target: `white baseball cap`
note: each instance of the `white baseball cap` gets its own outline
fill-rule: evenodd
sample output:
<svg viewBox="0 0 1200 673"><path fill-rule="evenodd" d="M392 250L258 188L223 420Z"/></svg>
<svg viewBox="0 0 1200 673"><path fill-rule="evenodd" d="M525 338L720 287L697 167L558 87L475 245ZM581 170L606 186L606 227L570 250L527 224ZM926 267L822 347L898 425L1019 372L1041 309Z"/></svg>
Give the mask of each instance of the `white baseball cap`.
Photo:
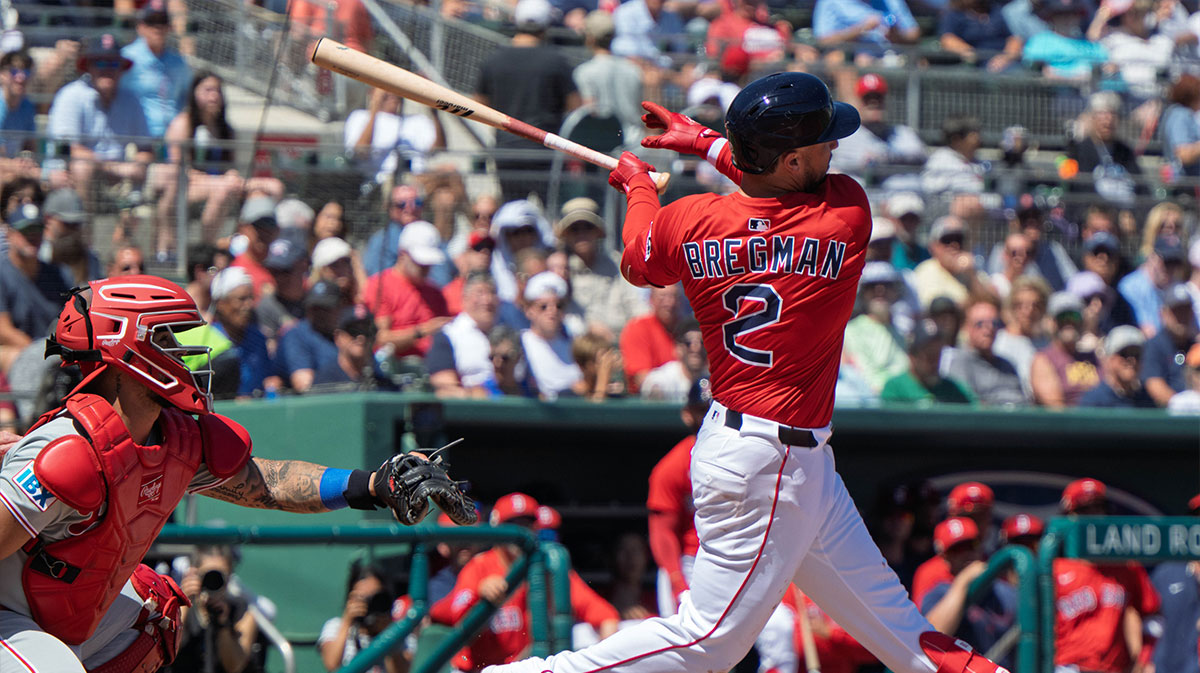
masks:
<svg viewBox="0 0 1200 673"><path fill-rule="evenodd" d="M890 215L897 218L907 214L912 214L923 215L925 211L925 204L923 200L916 192L905 192L894 193L887 201L887 208Z"/></svg>
<svg viewBox="0 0 1200 673"><path fill-rule="evenodd" d="M211 299L215 301L222 299L230 294L236 289L242 286L253 286L253 280L247 271L239 266L231 266L222 270L214 276L210 286Z"/></svg>
<svg viewBox="0 0 1200 673"><path fill-rule="evenodd" d="M515 7L513 15L513 21L520 28L535 29L539 28L544 29L550 25L553 9L550 3L546 0L520 0Z"/></svg>
<svg viewBox="0 0 1200 673"><path fill-rule="evenodd" d="M872 229L869 242L873 243L879 241L894 239L896 235L894 222L889 217L872 217Z"/></svg>
<svg viewBox="0 0 1200 673"><path fill-rule="evenodd" d="M439 264L445 261L446 257L440 246L441 238L433 224L423 220L418 220L408 224L402 229L399 239L399 249L407 253L418 264L424 266L431 266Z"/></svg>
<svg viewBox="0 0 1200 673"><path fill-rule="evenodd" d="M340 259L350 257L352 253L352 248L347 242L338 237L331 237L320 240L314 247L311 257L313 267L318 269L329 266Z"/></svg>
<svg viewBox="0 0 1200 673"><path fill-rule="evenodd" d="M565 297L569 291L565 280L557 274L551 271L545 271L535 275L527 282L524 293L525 301L535 301L548 294L553 294L560 299Z"/></svg>

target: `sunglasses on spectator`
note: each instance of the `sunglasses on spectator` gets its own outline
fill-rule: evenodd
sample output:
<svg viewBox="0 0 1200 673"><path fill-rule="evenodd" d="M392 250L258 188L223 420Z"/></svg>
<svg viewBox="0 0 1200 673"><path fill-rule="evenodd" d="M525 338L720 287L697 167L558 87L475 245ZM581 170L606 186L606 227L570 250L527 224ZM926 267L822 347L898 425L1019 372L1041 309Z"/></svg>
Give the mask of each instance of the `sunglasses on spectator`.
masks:
<svg viewBox="0 0 1200 673"><path fill-rule="evenodd" d="M1118 351L1117 355L1122 358L1128 360L1140 360L1142 357L1142 349L1135 347L1131 347Z"/></svg>
<svg viewBox="0 0 1200 673"><path fill-rule="evenodd" d="M1024 257L1028 256L1029 252L1029 248L1007 248L1006 253L1011 257Z"/></svg>
<svg viewBox="0 0 1200 673"><path fill-rule="evenodd" d="M506 234L510 236L515 236L527 234L535 234L537 231L537 227L533 225L526 225L506 230Z"/></svg>
<svg viewBox="0 0 1200 673"><path fill-rule="evenodd" d="M474 219L479 220L490 220L494 215L494 211L476 211L472 213Z"/></svg>
<svg viewBox="0 0 1200 673"><path fill-rule="evenodd" d="M997 329L1003 328L1003 322L998 319L993 320L977 320L971 323L973 327L980 328L990 326Z"/></svg>
<svg viewBox="0 0 1200 673"><path fill-rule="evenodd" d="M948 245L957 244L961 246L964 242L964 234L948 234L939 238L939 242L944 245Z"/></svg>
<svg viewBox="0 0 1200 673"><path fill-rule="evenodd" d="M561 310L565 308L566 302L562 300L556 301L540 301L533 304L534 308L538 310L547 310L552 307L555 307Z"/></svg>
<svg viewBox="0 0 1200 673"><path fill-rule="evenodd" d="M507 363L513 360L514 358L513 354L509 353L492 353L490 357L493 361L497 361L497 360L501 363Z"/></svg>
<svg viewBox="0 0 1200 673"><path fill-rule="evenodd" d="M122 69L124 62L120 59L93 59L90 63L91 68L104 71L113 71Z"/></svg>
<svg viewBox="0 0 1200 673"><path fill-rule="evenodd" d="M423 206L423 200L419 199L392 201L391 207L400 209L409 208L409 207L418 209Z"/></svg>
<svg viewBox="0 0 1200 673"><path fill-rule="evenodd" d="M26 68L12 67L8 67L8 72L11 77L16 78L23 77L27 79L31 76L31 71Z"/></svg>

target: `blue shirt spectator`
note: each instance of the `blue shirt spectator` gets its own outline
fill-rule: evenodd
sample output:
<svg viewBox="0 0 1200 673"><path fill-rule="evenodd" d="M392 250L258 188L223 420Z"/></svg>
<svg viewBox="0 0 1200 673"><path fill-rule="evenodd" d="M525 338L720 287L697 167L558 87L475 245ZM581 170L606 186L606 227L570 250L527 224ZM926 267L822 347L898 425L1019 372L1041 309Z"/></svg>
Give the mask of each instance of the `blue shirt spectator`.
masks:
<svg viewBox="0 0 1200 673"><path fill-rule="evenodd" d="M67 141L93 151L98 159L109 161L121 161L125 159L125 147L131 137L148 137L149 133L141 103L131 94L118 89L114 98L106 103L92 83L92 76L86 74L77 80L66 85L55 95L49 114L47 133L51 139Z"/></svg>
<svg viewBox="0 0 1200 673"><path fill-rule="evenodd" d="M937 31L940 35L953 34L976 50L987 52L999 52L1003 50L1012 34L1003 17L999 6L993 6L988 13L963 10L947 10L940 16ZM992 55L985 52L984 57Z"/></svg>
<svg viewBox="0 0 1200 673"><path fill-rule="evenodd" d="M1153 251L1139 267L1122 278L1117 284L1118 291L1128 302L1132 309L1138 326L1151 335L1156 334L1162 327L1161 311L1162 305L1161 292L1170 284L1172 274L1177 266L1185 263L1183 247L1175 238L1165 237L1157 241Z"/></svg>
<svg viewBox="0 0 1200 673"><path fill-rule="evenodd" d="M612 53L619 56L640 58L651 61L658 61L662 50L681 53L687 50L686 32L682 18L676 13L665 8L663 0L630 0L617 7L613 14L615 34L611 47Z"/></svg>
<svg viewBox="0 0 1200 673"><path fill-rule="evenodd" d="M410 185L396 185L392 190L388 203L388 211L389 222L385 227L375 232L368 240L362 260L366 274L371 276L393 266L398 259L400 233L404 226L420 218L423 201L418 191Z"/></svg>
<svg viewBox="0 0 1200 673"><path fill-rule="evenodd" d="M1195 117L1196 111L1200 106L1200 80L1197 76L1184 73L1171 85L1167 98L1173 103L1165 110L1160 124L1162 131L1163 157L1172 164L1176 172L1185 176L1194 177L1200 176L1200 124Z"/></svg>
<svg viewBox="0 0 1200 673"><path fill-rule="evenodd" d="M1081 79L1090 77L1093 66L1104 64L1108 59L1108 52L1101 44L1079 37L1071 37L1052 31L1045 31L1034 36L1025 44L1022 60L1027 65L1043 65L1043 75L1065 79Z"/></svg>
<svg viewBox="0 0 1200 673"><path fill-rule="evenodd" d="M1163 330L1147 341L1143 358L1142 377L1143 381L1153 378L1160 378L1175 392L1181 392L1186 389L1183 364L1186 353L1191 344L1190 342L1182 347L1178 346L1169 332Z"/></svg>
<svg viewBox="0 0 1200 673"><path fill-rule="evenodd" d="M236 352L239 363L240 382L237 391L237 396L251 396L257 391L264 390L264 380L273 374L274 368L268 349L266 337L255 324L250 324L245 327L240 341L234 341L231 350ZM229 335L220 323L213 323L213 327L229 339Z"/></svg>
<svg viewBox="0 0 1200 673"><path fill-rule="evenodd" d="M1151 580L1162 599L1161 614L1163 621L1163 632L1154 651L1154 664L1157 671L1195 672L1200 669L1197 643L1200 633L1197 626L1200 622L1200 588L1197 575L1198 564L1194 562L1169 562L1158 565L1151 574Z"/></svg>
<svg viewBox="0 0 1200 673"><path fill-rule="evenodd" d="M298 322L284 332L279 340L278 355L280 371L288 380L292 380L292 375L299 370L311 370L315 372L330 362L337 359L337 349L331 338L324 336L317 331L309 320L305 319Z"/></svg>
<svg viewBox="0 0 1200 673"><path fill-rule="evenodd" d="M981 652L989 651L1012 626L1017 612L1017 595L1015 587L1003 581L994 581L985 595L978 603L968 606L965 610L958 630L952 635L967 642ZM951 582L941 582L928 591L922 600L921 613L926 614L938 604L951 588ZM996 660L1002 666L1011 666L1011 658Z"/></svg>
<svg viewBox="0 0 1200 673"><path fill-rule="evenodd" d="M26 95L27 82L32 78L32 60L27 53L22 51L5 54L0 60L0 127L5 157L15 157L21 150L32 149L33 140L30 134L36 131L35 117L36 113L34 105Z"/></svg>
<svg viewBox="0 0 1200 673"><path fill-rule="evenodd" d="M840 33L871 22L875 24L867 28L854 39L883 45L890 44L889 31L895 30L906 35L906 41L916 40L919 27L904 0L817 0L813 16L813 32L818 41L832 39Z"/></svg>
<svg viewBox="0 0 1200 673"><path fill-rule="evenodd" d="M1032 0L1013 0L1003 5L1001 12L1011 33L1025 41L1027 41L1035 35L1042 32L1050 30L1049 25L1034 12Z"/></svg>
<svg viewBox="0 0 1200 673"><path fill-rule="evenodd" d="M1113 408L1156 408L1155 403L1143 387L1139 387L1129 395L1118 394L1106 381L1101 383L1084 393L1079 402L1079 407Z"/></svg>
<svg viewBox="0 0 1200 673"><path fill-rule="evenodd" d="M120 88L137 99L141 104L149 135L156 138L163 137L170 122L186 105L191 79L191 70L180 54L172 49L161 49L156 53L143 37L121 49L121 54L133 62L133 66L121 79Z"/></svg>
<svg viewBox="0 0 1200 673"><path fill-rule="evenodd" d="M7 317L13 327L31 340L46 336L57 318L62 306L62 298L69 288L57 266L37 260L36 253L41 241L42 225L35 206L27 205L23 209L32 209L30 216L12 215L6 230L9 247L0 258L0 316Z"/></svg>

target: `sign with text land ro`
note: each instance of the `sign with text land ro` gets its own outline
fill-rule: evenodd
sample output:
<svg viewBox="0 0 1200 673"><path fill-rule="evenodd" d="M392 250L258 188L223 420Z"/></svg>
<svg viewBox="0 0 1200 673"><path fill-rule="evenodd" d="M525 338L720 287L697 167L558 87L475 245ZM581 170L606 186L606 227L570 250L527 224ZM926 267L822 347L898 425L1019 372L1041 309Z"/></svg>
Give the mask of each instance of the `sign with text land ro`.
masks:
<svg viewBox="0 0 1200 673"><path fill-rule="evenodd" d="M1200 559L1200 517L1186 517L1090 516L1073 518L1058 518L1051 522L1050 531L1062 536L1063 540L1060 556L1067 558L1150 561L1183 560Z"/></svg>

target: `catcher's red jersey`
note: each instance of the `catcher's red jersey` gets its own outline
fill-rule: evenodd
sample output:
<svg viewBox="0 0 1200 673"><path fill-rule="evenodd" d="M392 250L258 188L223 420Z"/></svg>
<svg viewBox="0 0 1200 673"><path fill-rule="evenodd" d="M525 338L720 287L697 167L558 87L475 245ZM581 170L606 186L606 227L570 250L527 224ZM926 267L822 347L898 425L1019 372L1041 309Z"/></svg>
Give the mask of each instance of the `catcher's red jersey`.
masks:
<svg viewBox="0 0 1200 673"><path fill-rule="evenodd" d="M870 211L865 193L851 177L830 174L816 193L793 193L777 198L751 198L739 192L725 196L707 194L685 197L660 209L646 232L628 232L632 218L626 218L626 249L622 263L627 276L640 275L652 284L666 286L680 280L702 329L711 367L714 398L731 409L798 427L822 427L830 423L845 326L851 314L871 228Z"/></svg>

